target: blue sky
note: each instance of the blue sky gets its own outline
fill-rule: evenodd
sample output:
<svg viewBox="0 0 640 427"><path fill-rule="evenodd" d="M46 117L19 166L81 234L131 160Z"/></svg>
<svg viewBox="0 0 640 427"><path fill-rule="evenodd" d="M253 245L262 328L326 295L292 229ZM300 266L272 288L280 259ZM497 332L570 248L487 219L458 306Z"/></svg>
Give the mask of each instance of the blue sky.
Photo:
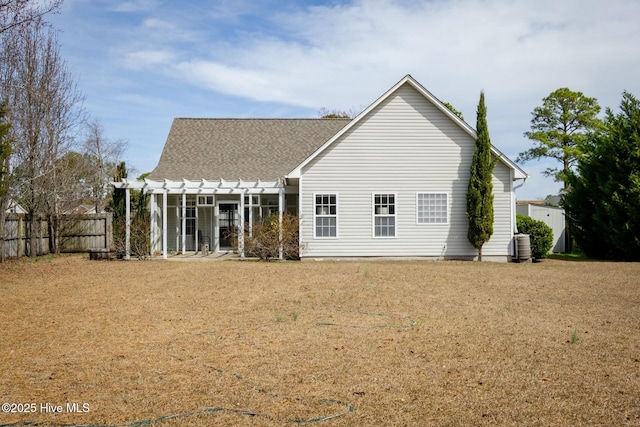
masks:
<svg viewBox="0 0 640 427"><path fill-rule="evenodd" d="M376 0L332 1L224 0L217 1L107 0L66 0L60 14L48 17L61 32L62 52L86 97L85 107L93 118L101 120L109 139L128 139L127 164L139 173L151 171L157 163L174 117L317 117L320 109L358 110L367 106L404 76L409 73L437 97L454 105L474 127L480 90L485 90L491 143L512 159L532 145L522 134L529 129L532 110L553 90L563 87L597 98L601 106L617 109L624 89L640 97L640 24L640 3L636 0ZM518 199L537 199L556 193L561 186L539 172L556 164L536 160L522 166L531 177L517 192Z"/></svg>

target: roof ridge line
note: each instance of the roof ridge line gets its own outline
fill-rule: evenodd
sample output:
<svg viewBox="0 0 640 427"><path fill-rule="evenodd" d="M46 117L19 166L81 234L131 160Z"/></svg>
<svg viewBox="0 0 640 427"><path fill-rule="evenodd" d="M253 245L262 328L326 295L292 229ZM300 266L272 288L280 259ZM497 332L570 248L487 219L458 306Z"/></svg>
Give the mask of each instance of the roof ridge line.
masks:
<svg viewBox="0 0 640 427"><path fill-rule="evenodd" d="M283 121L301 121L305 120L314 121L339 120L353 120L349 118L245 118L229 117L225 118L199 117L174 117L174 120L209 120L213 121L222 120L253 121L274 121L278 120Z"/></svg>

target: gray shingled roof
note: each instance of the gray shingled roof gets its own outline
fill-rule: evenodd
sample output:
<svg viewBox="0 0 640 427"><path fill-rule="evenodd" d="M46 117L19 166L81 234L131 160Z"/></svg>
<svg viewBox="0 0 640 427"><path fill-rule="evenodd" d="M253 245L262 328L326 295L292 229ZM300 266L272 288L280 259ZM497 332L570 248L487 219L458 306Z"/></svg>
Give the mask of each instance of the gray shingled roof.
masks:
<svg viewBox="0 0 640 427"><path fill-rule="evenodd" d="M290 172L347 124L350 119L209 119L175 118L158 164L148 178L155 180L199 180L203 179L210 180L253 180L274 181Z"/></svg>

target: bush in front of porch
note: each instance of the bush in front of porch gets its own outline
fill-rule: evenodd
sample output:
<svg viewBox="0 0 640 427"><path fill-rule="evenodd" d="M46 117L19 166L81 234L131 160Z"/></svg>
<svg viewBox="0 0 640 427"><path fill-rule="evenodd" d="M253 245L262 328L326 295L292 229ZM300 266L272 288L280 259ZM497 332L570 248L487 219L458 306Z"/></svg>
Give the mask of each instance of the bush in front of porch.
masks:
<svg viewBox="0 0 640 427"><path fill-rule="evenodd" d="M248 224L244 226L245 232L244 238L245 252L248 256L253 256L263 260L270 260L279 258L281 244L280 237L280 223L278 214L274 214L253 224L250 233ZM284 211L282 221L282 243L283 259L288 260L299 260L299 223L298 216ZM237 246L237 239L234 239L235 245ZM235 246L233 250L238 250Z"/></svg>

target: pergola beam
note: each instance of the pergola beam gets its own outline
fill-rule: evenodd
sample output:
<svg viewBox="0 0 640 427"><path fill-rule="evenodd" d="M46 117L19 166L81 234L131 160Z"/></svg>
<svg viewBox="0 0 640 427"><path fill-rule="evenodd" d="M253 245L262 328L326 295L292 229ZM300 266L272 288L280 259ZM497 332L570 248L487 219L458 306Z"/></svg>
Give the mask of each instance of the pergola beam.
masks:
<svg viewBox="0 0 640 427"><path fill-rule="evenodd" d="M126 187L125 192L125 206L126 214L125 247L125 260L130 260L131 247L130 246L131 225L131 221L130 216L131 218L130 189Z"/></svg>
<svg viewBox="0 0 640 427"><path fill-rule="evenodd" d="M125 255L126 259L130 258L131 211L130 200L130 190L134 189L152 195L150 213L151 217L151 226L152 250L156 249L156 225L157 195L162 194L162 252L164 260L168 257L167 238L167 222L168 194L180 194L182 198L182 225L183 229L182 252L186 251L185 231L186 225L186 194L225 195L240 195L240 223L239 248L241 253L241 257L244 258L244 202L245 194L250 197L249 205L251 210L248 218L252 219L253 201L250 195L257 194L278 194L278 207L280 227L280 258L283 259L282 234L282 218L284 210L284 203L285 185L283 180L273 181L244 181L240 179L236 181L226 181L222 179L215 181L210 181L203 179L199 181L193 181L185 179L178 181L165 180L159 181L146 179L142 181L124 179L119 182L111 182L115 189L126 189L126 251Z"/></svg>

